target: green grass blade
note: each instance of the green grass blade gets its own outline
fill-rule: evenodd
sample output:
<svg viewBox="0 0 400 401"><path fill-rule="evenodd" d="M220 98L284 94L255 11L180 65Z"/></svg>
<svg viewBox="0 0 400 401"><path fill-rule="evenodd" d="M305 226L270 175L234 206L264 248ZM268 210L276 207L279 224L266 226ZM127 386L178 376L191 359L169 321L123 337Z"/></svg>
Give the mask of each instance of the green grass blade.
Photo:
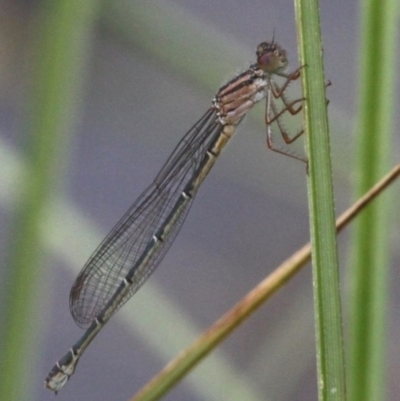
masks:
<svg viewBox="0 0 400 401"><path fill-rule="evenodd" d="M334 205L329 138L326 102L319 15L318 10L318 0L295 0L299 39L299 44L301 64L306 66L302 71L303 86L305 99L304 106L304 111L307 151L309 159L309 198L313 270L313 280L316 327L318 378L319 400L345 400L345 381L341 310L336 234L334 222Z"/></svg>
<svg viewBox="0 0 400 401"><path fill-rule="evenodd" d="M94 2L66 1L44 1L42 7L41 18L37 21L40 32L40 39L34 45L33 82L26 134L27 139L26 156L29 167L21 184L20 199L16 206L15 221L7 266L6 279L2 287L0 347L1 362L0 367L0 399L10 401L32 398L27 393L32 379L35 375L34 364L38 346L39 329L36 324L39 294L44 282L43 256L41 240L42 219L50 200L60 165L59 159L66 144L79 83L81 53L87 38L88 29L91 25Z"/></svg>
<svg viewBox="0 0 400 401"><path fill-rule="evenodd" d="M368 208L355 225L351 254L351 309L349 361L349 399L353 401L377 401L385 399L385 362L388 299L389 233L391 210L391 200L387 195ZM393 115L395 103L396 73L395 59L398 32L399 2L395 0L368 0L361 3L361 19L359 67L358 119L356 132L357 150L355 197L361 193L380 177L390 163L393 126Z"/></svg>

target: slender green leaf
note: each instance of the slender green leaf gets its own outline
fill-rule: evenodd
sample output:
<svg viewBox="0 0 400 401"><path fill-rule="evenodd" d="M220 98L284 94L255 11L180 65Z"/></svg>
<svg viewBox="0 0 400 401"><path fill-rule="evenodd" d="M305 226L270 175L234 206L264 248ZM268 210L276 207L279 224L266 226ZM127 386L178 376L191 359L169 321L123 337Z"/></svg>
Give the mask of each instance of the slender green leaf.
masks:
<svg viewBox="0 0 400 401"><path fill-rule="evenodd" d="M309 161L309 201L313 268L313 278L317 347L318 382L319 400L345 400L345 383L344 360L338 263L336 236L334 224L334 204L328 126L326 103L319 14L317 0L295 0L298 29L300 57L301 64L305 66L302 71L304 95L306 99L304 103L304 112L307 150Z"/></svg>
<svg viewBox="0 0 400 401"><path fill-rule="evenodd" d="M385 399L385 360L387 323L389 235L391 203L389 197L385 196L369 208L360 218L355 226L351 260L351 300L349 386L349 398L353 401L377 401ZM355 197L361 193L380 177L391 161L391 146L393 127L393 114L395 102L396 74L397 67L395 63L400 3L396 0L369 0L360 3L361 9L360 53L359 60L358 120L356 130L357 152Z"/></svg>
<svg viewBox="0 0 400 401"><path fill-rule="evenodd" d="M20 198L16 207L15 220L6 275L2 288L0 348L1 361L0 368L0 399L10 401L28 399L27 389L35 372L33 368L37 351L38 329L35 325L40 288L43 281L43 256L40 238L43 217L51 197L51 191L55 186L55 180L61 167L62 151L66 145L78 92L82 61L82 53L92 21L95 1L44 1L41 6L42 13L37 22L40 32L40 37L33 47L34 52L33 85L26 134L27 139L26 156L29 167L21 184Z"/></svg>

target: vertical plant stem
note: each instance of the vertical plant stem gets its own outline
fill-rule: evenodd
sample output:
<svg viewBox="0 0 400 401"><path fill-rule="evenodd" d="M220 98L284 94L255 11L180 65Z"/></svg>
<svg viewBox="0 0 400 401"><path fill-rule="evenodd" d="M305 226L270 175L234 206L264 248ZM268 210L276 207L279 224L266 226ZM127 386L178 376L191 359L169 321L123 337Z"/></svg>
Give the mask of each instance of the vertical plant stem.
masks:
<svg viewBox="0 0 400 401"><path fill-rule="evenodd" d="M94 1L42 1L41 16L35 29L39 31L38 41L34 44L34 62L30 112L28 120L26 156L29 167L21 186L21 197L16 207L15 220L5 281L2 288L0 348L1 361L0 366L0 400L17 401L31 398L28 394L29 385L34 373L35 354L37 350L39 328L35 324L38 312L36 308L38 299L37 294L44 279L43 258L40 234L42 220L61 165L62 156L67 140L76 105L82 64L82 54L93 19Z"/></svg>
<svg viewBox="0 0 400 401"><path fill-rule="evenodd" d="M370 206L355 225L351 259L351 300L349 386L349 398L353 401L377 401L385 399L385 362L388 290L388 272L390 212L390 198L386 195L382 199ZM395 62L399 17L399 2L395 0L368 0L360 3L361 11L361 19L359 67L359 86L357 134L357 145L356 186L355 197L361 193L385 171L391 160L391 145L393 126L393 113L395 104L396 72Z"/></svg>
<svg viewBox="0 0 400 401"><path fill-rule="evenodd" d="M301 64L305 66L302 71L302 80L305 99L304 106L304 112L307 152L309 160L309 178L308 183L310 218L313 268L313 280L315 311L319 400L345 400L345 383L344 360L338 263L334 211L334 203L327 113L320 27L318 0L296 0L295 2L299 41L299 49Z"/></svg>

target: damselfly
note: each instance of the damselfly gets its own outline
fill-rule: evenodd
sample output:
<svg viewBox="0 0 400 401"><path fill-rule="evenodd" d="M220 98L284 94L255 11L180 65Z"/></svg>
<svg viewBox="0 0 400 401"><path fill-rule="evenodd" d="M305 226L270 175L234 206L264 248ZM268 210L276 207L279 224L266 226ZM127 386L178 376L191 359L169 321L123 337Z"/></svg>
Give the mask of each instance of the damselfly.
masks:
<svg viewBox="0 0 400 401"><path fill-rule="evenodd" d="M283 113L297 114L301 110L303 98L289 102L284 92L289 83L300 76L300 68L291 73L284 73L288 63L285 50L273 41L261 43L256 49L257 62L220 88L213 101L212 105L194 126L183 137L153 182L131 207L100 245L82 269L71 290L70 297L70 308L73 318L80 327L87 329L81 338L54 366L45 380L45 386L55 392L59 391L73 374L79 359L89 344L117 310L137 291L158 265L176 237L199 188L225 146L246 114L257 103L266 97L266 108L265 119L267 127L267 144L270 149L297 158L302 159L273 146L271 124L275 122L286 143L291 143L301 135L303 130L291 137L284 131L281 119ZM275 75L283 77L284 81L281 86L273 79ZM283 106L279 108L275 102L279 98Z"/></svg>

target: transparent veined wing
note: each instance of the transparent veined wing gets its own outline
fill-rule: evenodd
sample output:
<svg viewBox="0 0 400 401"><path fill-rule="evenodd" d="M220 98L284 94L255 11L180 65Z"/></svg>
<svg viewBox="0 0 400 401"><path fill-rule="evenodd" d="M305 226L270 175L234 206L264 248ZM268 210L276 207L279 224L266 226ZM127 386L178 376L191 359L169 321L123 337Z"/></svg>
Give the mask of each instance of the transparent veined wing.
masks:
<svg viewBox="0 0 400 401"><path fill-rule="evenodd" d="M109 302L125 277L134 270L138 261L148 250L154 236L164 223L168 215L172 212L182 193L194 177L205 156L206 151L218 136L222 128L218 121L217 112L211 107L196 124L186 133L168 159L153 182L135 202L102 242L84 266L77 278L70 292L70 308L73 318L80 327L87 327ZM145 267L133 275L133 283L129 292L118 305L118 309L136 292L158 265L174 240L184 220L193 200L194 195L185 205L167 236L152 254Z"/></svg>

